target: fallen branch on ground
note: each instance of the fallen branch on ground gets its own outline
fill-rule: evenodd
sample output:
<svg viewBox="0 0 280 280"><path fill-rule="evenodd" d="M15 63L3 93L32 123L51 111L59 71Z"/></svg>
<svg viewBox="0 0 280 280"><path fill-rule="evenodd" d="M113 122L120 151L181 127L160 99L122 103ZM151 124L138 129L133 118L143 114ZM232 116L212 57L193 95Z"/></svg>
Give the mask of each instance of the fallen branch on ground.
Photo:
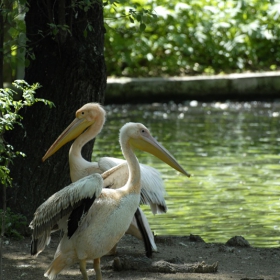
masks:
<svg viewBox="0 0 280 280"><path fill-rule="evenodd" d="M171 263L167 261L162 260L154 262L150 259L146 257L133 258L131 257L124 256L122 257L116 257L113 261L112 267L116 271L129 270L135 270L147 272L171 273L212 273L217 272L218 268L218 262L216 262L211 265L207 264L203 262L191 264L181 263L179 264L175 263Z"/></svg>

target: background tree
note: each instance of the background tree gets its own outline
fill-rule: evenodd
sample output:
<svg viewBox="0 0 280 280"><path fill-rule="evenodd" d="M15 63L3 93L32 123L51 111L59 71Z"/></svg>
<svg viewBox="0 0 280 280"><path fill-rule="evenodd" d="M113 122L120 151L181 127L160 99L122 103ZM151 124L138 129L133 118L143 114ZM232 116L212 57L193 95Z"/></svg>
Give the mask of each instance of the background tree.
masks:
<svg viewBox="0 0 280 280"><path fill-rule="evenodd" d="M109 76L151 77L156 76L178 76L204 74L218 74L238 72L280 70L280 50L279 46L280 32L280 1L234 0L190 0L186 1L168 0L153 0L140 2L144 4L136 10L142 9L135 19L153 21L155 24L146 24L145 32L138 34L134 23L121 16L133 8L132 2L123 3L117 6L117 14L114 6L106 6L104 12L105 18L109 18L113 15L119 16L118 20L107 20L107 35L105 39L107 72Z"/></svg>
<svg viewBox="0 0 280 280"><path fill-rule="evenodd" d="M28 10L26 14L27 63L31 62L25 71L25 80L30 83L38 82L43 86L37 93L37 97L44 98L52 101L56 107L51 110L45 106L38 104L29 109L23 114L23 128L9 134L9 140L16 149L25 153L27 157L15 159L11 171L13 179L13 188L9 189L8 198L8 204L12 209L28 216L32 215L38 205L56 191L70 182L68 166L68 156L69 144L45 163L40 162L42 157L50 145L69 122L73 119L75 111L85 103L95 101L103 103L106 84L106 75L103 49L104 45L103 6L101 1L97 0L93 1L49 1L29 0L27 4ZM84 157L90 160L92 151L93 141L83 149Z"/></svg>

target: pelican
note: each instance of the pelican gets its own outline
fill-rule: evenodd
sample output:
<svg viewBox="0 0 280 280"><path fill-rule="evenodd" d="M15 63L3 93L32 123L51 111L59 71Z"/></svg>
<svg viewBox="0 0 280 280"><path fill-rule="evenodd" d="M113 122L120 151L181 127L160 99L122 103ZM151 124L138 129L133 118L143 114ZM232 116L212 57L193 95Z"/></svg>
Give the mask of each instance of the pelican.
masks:
<svg viewBox="0 0 280 280"><path fill-rule="evenodd" d="M141 175L140 166L133 150L138 149L152 154L186 176L190 176L179 164L172 155L153 138L148 130L143 124L137 123L127 123L121 128L119 141L121 146L122 152L127 162L129 176L127 182L121 187L117 189L103 188L104 182L114 171L114 167L110 169L102 174L93 174L79 180L66 187L53 195L36 210L32 223L33 227L33 238L36 238L58 222L61 218L61 214L65 216L61 224L64 229L64 235L59 244L52 262L44 275L50 279L54 279L62 270L78 262L84 280L88 280L88 276L86 270L86 260L93 260L96 273L96 280L101 280L102 276L100 266L100 258L108 252L120 239L124 234L128 228L140 202L141 190ZM86 199L86 204L79 202ZM79 217L79 222L74 218ZM76 208L75 203L80 205Z"/></svg>
<svg viewBox="0 0 280 280"><path fill-rule="evenodd" d="M116 189L124 185L128 178L128 168L125 160L109 157L103 157L97 162L89 162L82 157L81 151L83 146L89 141L96 137L100 132L105 122L106 113L102 106L97 103L88 103L76 111L76 117L72 122L60 135L51 146L42 159L44 161L52 155L68 142L75 139L69 151L69 161L71 182L74 182L88 175L95 173L102 173L113 167L116 167L110 177L104 181L104 187L108 187ZM167 207L164 198L165 191L163 181L159 172L155 169L144 164L140 164L141 174L141 203L149 204L153 214L167 212ZM151 230L147 219L142 210L138 208L132 221L127 233L133 235L139 239L143 239L147 257L151 256L152 251L157 251L157 247L155 243L153 234ZM40 239L38 249L33 250L33 254L37 254L45 247L44 242ZM117 247L114 247L110 253L114 253ZM45 241L49 243L49 238L45 237Z"/></svg>

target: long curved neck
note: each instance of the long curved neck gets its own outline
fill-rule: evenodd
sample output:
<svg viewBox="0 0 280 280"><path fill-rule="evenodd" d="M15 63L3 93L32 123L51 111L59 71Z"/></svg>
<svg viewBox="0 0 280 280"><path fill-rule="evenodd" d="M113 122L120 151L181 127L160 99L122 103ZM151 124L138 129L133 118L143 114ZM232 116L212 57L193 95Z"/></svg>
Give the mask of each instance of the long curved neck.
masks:
<svg viewBox="0 0 280 280"><path fill-rule="evenodd" d="M70 149L69 154L69 158L72 155L83 157L81 155L81 151L84 145L88 142L94 138L99 134L102 129L105 119L104 117L98 117L100 118L96 118L94 123L85 131L78 137L76 139L73 143Z"/></svg>
<svg viewBox="0 0 280 280"><path fill-rule="evenodd" d="M95 163L85 160L82 156L81 152L84 145L91 140L97 136L101 130L103 125L103 121L97 121L92 125L75 140L71 146L69 152L69 158L70 174L72 181L76 181L78 179L82 178L84 173L86 169L91 168L96 168Z"/></svg>
<svg viewBox="0 0 280 280"><path fill-rule="evenodd" d="M126 186L128 187L129 191L133 192L140 193L141 188L140 185L141 176L140 171L140 166L138 160L133 151L127 140L126 143L122 145L122 151L124 156L127 161L128 166L129 176Z"/></svg>
<svg viewBox="0 0 280 280"><path fill-rule="evenodd" d="M81 151L84 145L88 142L94 138L98 135L102 128L98 122L96 122L92 125L78 137L76 139L73 143L70 149L69 156L72 154L76 156L81 156Z"/></svg>

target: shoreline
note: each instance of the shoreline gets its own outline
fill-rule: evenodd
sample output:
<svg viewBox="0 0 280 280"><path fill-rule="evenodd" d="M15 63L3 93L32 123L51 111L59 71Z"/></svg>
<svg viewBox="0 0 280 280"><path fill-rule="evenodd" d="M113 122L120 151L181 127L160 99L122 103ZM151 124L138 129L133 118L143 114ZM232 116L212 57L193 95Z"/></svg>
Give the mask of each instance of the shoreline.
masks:
<svg viewBox="0 0 280 280"><path fill-rule="evenodd" d="M155 241L157 245L157 252L154 252L150 259L145 256L144 242L126 234L117 245L117 254L113 256L103 256L101 259L101 267L103 280L108 280L112 279L119 280L161 280L165 279L172 280L230 280L234 279L241 280L280 280L280 274L279 266L280 258L280 248L256 248L246 245L246 241L243 237L229 239L234 243L227 244L219 243L205 243L199 235L187 236L156 236ZM36 258L30 256L30 238L25 238L19 241L11 240L3 245L3 267L4 279L19 279L37 280L44 279L44 272L48 267L52 260L60 239L59 235L53 235L50 245ZM78 263L64 270L59 275L59 280L80 280L81 276ZM92 261L87 261L87 272L91 280L95 278L95 273L92 267Z"/></svg>
<svg viewBox="0 0 280 280"><path fill-rule="evenodd" d="M271 72L238 74L202 76L168 77L169 78L130 78L126 77L120 78L116 78L108 77L107 82L107 86L105 96L105 104L141 103L162 102L174 101L175 102L182 102L188 100L210 101L217 100L221 101L228 100L236 100L240 101L255 100L269 100L280 99L280 71Z"/></svg>

